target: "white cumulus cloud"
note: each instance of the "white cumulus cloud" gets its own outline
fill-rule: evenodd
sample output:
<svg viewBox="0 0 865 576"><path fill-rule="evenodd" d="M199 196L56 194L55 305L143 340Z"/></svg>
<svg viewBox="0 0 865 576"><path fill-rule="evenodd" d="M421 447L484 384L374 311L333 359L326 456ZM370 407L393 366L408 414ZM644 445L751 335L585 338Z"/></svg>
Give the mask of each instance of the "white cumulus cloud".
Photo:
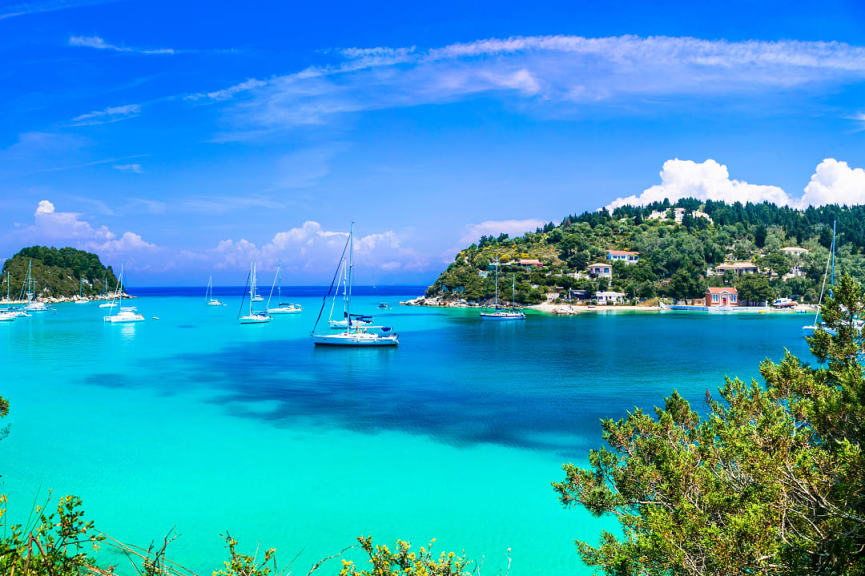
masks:
<svg viewBox="0 0 865 576"><path fill-rule="evenodd" d="M777 186L769 185L758 185L739 180L731 179L727 167L711 159L699 163L689 160L670 159L666 161L660 173L661 183L645 189L641 194L618 198L605 207L610 211L620 206L629 205L640 206L667 199L673 202L683 198L695 198L701 200L712 200L732 203L737 201L758 203L766 201L781 205L791 205L791 199L784 190Z"/></svg>
<svg viewBox="0 0 865 576"><path fill-rule="evenodd" d="M235 240L229 239L223 240L209 254L215 267L226 269L243 269L255 260L260 270L272 270L279 264L286 273L307 273L319 281L332 272L347 240L348 232L327 230L316 221L306 221L302 225L274 234L268 242L260 245L246 239ZM402 246L400 237L394 230L363 235L356 235L354 240L355 262L370 274L378 270L389 272L397 270L415 271L423 269L427 261L412 249Z"/></svg>
<svg viewBox="0 0 865 576"><path fill-rule="evenodd" d="M127 231L119 236L104 225L94 225L83 219L80 213L58 211L50 200L43 200L38 203L32 224L23 228L15 233L19 240L60 247L70 246L95 252L101 256L116 257L125 257L144 252L152 252L158 249L156 245L146 241L137 233Z"/></svg>
<svg viewBox="0 0 865 576"><path fill-rule="evenodd" d="M817 206L828 204L857 205L865 204L865 171L861 168L850 168L847 162L826 158L819 164L804 190L804 194L800 202L800 207Z"/></svg>
<svg viewBox="0 0 865 576"><path fill-rule="evenodd" d="M730 202L757 203L766 201L779 205L803 209L812 206L835 204L851 206L865 204L865 171L861 168L851 168L847 162L827 158L820 162L800 198L792 198L781 187L770 185L758 185L730 178L727 167L711 159L698 163L693 161L674 159L666 161L660 174L661 183L645 189L641 194L618 198L605 207L608 211L624 205L641 206L667 199L672 203L684 198Z"/></svg>

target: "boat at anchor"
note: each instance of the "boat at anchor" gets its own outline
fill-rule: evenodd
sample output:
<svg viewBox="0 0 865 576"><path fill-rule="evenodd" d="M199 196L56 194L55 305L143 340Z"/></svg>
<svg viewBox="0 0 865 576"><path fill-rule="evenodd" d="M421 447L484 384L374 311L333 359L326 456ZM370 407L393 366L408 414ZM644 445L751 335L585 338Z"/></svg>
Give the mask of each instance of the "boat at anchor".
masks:
<svg viewBox="0 0 865 576"><path fill-rule="evenodd" d="M389 327L372 325L372 317L358 317L351 312L353 269L353 224L352 222L349 235L329 290L322 300L322 305L312 332L314 344L324 346L361 347L390 347L399 345L398 335ZM334 285L341 272L347 274L344 291L344 330L338 333L316 334L316 330L327 302L327 298L333 291ZM346 261L346 250L349 256ZM340 286L337 282L337 291Z"/></svg>

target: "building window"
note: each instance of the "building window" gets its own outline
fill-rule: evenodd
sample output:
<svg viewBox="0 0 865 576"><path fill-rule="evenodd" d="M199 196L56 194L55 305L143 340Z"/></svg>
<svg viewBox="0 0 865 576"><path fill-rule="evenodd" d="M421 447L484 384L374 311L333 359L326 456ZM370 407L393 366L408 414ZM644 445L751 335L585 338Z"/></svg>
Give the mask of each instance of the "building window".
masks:
<svg viewBox="0 0 865 576"><path fill-rule="evenodd" d="M716 303L719 301L719 298L717 294L713 294L712 296L712 300L715 304Z"/></svg>
<svg viewBox="0 0 865 576"><path fill-rule="evenodd" d="M737 296L738 295L734 294L732 295L731 296L731 302L736 302L737 298Z"/></svg>

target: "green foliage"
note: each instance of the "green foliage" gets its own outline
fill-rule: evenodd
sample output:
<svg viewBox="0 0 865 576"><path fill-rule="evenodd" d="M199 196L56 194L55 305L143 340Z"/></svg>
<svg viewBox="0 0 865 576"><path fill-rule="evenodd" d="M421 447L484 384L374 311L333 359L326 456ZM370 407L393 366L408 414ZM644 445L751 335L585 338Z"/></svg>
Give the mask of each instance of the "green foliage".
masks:
<svg viewBox="0 0 865 576"><path fill-rule="evenodd" d="M0 284L0 291L5 298L7 291L7 271L9 275L9 291L13 299L22 297L27 274L28 264L32 262L32 277L35 283L36 296L67 297L79 295L79 281L83 280L82 292L83 296L93 296L116 289L117 280L111 268L103 266L97 255L68 247L60 249L40 246L33 246L21 250L11 258L4 262Z"/></svg>
<svg viewBox="0 0 865 576"><path fill-rule="evenodd" d="M831 220L838 219L837 258L838 268L865 281L865 227L860 225L865 217L865 206L847 207L827 206L798 211L769 204L726 204L718 202L683 199L673 205L666 201L643 207L624 206L612 211L589 212L565 218L559 225L548 224L534 232L516 238L487 236L462 251L427 291L427 295L481 302L491 298L493 291L491 262L497 259L504 263L515 262L522 258L541 260L543 267L526 269L515 265L500 268L501 293L505 278L517 274L517 302L534 303L542 299L544 293L573 287L573 274L584 272L589 264L606 260L607 249L626 249L640 252L641 259L638 265L615 264L610 289L645 298L660 295L675 299L702 298L709 281L716 283L722 279L706 277L707 269L730 259L758 262L762 276L772 271L778 277L767 290L765 283L753 286L757 302L768 299L767 294L795 295L802 301L817 302L827 255L823 237L828 234L831 245ZM797 258L788 257L780 248L797 244L808 249L809 253ZM795 264L806 272L806 278L781 279ZM668 211L671 218L649 219L653 211ZM673 221L676 207L685 209L681 225ZM709 215L713 221L693 214L699 209ZM723 284L732 285L736 278L724 277Z"/></svg>
<svg viewBox="0 0 865 576"><path fill-rule="evenodd" d="M760 274L743 274L736 282L739 303L743 305L748 304L760 304L767 301L771 301L774 297L775 293L770 285L767 277Z"/></svg>
<svg viewBox="0 0 865 576"><path fill-rule="evenodd" d="M6 495L0 495L0 526L4 534L0 541L0 574L19 574L23 576L79 576L96 573L94 560L88 553L97 550L104 537L94 531L92 522L85 521L80 499L68 495L60 499L55 512L48 514L43 506L38 506L35 511L35 520L31 526L9 525L5 522Z"/></svg>
<svg viewBox="0 0 865 576"><path fill-rule="evenodd" d="M468 576L474 573L473 568L474 564L466 559L464 555L457 556L454 552L447 553L443 552L437 557L433 556L432 551L433 540L428 547L422 547L416 552L411 550L411 546L407 541L397 540L396 550L392 551L385 545L373 545L371 536L358 538L361 548L367 553L371 567L367 569L358 569L353 562L344 559L340 576L413 576L417 575L436 576Z"/></svg>
<svg viewBox="0 0 865 576"><path fill-rule="evenodd" d="M9 409L9 402L4 398L0 395L0 418L4 418L8 415ZM5 438L8 434L8 426L6 427L0 427L0 439Z"/></svg>
<svg viewBox="0 0 865 576"><path fill-rule="evenodd" d="M809 367L788 353L779 365L767 360L760 366L765 385L728 379L716 400L707 395L707 414L702 417L675 391L652 416L637 408L622 419L602 422L604 440L609 447L590 452L588 468L566 464L564 480L553 485L563 505L581 505L596 515L612 515L619 520L621 534L602 533L599 545L578 541L579 554L586 563L610 575L783 574L865 575L862 551L865 547L865 459L861 450L865 434L865 385L861 360L865 347L855 320L863 314L861 285L846 275L821 312L827 327L809 339L812 351L823 366Z"/></svg>
<svg viewBox="0 0 865 576"><path fill-rule="evenodd" d="M255 556L239 553L237 550L237 541L227 534L223 536L229 555L229 559L224 562L224 568L213 572L213 576L267 576L272 573L277 574L276 560L275 556L276 550L275 548L266 549L260 559Z"/></svg>

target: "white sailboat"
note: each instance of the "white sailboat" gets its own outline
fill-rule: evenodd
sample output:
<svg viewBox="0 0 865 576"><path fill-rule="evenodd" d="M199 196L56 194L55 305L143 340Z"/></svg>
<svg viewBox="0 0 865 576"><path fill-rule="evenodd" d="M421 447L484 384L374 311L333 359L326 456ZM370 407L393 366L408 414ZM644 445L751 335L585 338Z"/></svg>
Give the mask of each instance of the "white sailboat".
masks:
<svg viewBox="0 0 865 576"><path fill-rule="evenodd" d="M352 222L347 243L348 253L347 275L345 293L345 300L344 319L346 323L345 330L339 333L317 334L315 332L327 299L327 294L322 301L322 306L312 333L314 345L352 347L369 347L398 346L398 334L393 333L390 327L378 326L357 323L351 312L351 305L353 270L353 224ZM338 277L340 271L345 272L345 249L343 250L334 280ZM333 289L333 281L330 288Z"/></svg>
<svg viewBox="0 0 865 576"><path fill-rule="evenodd" d="M35 312L47 311L49 308L45 303L36 301L33 299L35 286L35 283L32 279L32 259L28 263L28 272L26 281L27 285L25 310Z"/></svg>
<svg viewBox="0 0 865 576"><path fill-rule="evenodd" d="M107 273L103 281L104 292L103 295L104 298L108 298L109 294L108 290ZM102 303L98 306L101 308L113 308L114 304L113 300L111 300Z"/></svg>
<svg viewBox="0 0 865 576"><path fill-rule="evenodd" d="M276 272L267 302L266 306L265 306L267 314L296 314L302 312L302 306L293 303L283 302L281 300L281 287L280 266L278 266ZM277 305L271 308L271 302L274 289L278 281Z"/></svg>
<svg viewBox="0 0 865 576"><path fill-rule="evenodd" d="M131 323L140 322L145 320L144 316L139 313L136 307L124 307L120 306L123 295L123 279L124 273L122 267L121 273L118 279L117 288L115 295L116 302L113 302L112 307L116 306L120 307L117 313L102 317L104 322L114 324Z"/></svg>
<svg viewBox="0 0 865 576"><path fill-rule="evenodd" d="M494 312L480 312L480 318L487 320L522 320L526 318L525 313L513 307L513 302L515 298L515 274L512 280L512 306L509 310L500 307L498 299L498 278L499 262L498 259L494 262L495 270L495 289Z"/></svg>
<svg viewBox="0 0 865 576"><path fill-rule="evenodd" d="M825 290L827 278L831 275L829 293L831 297L834 281L834 271L835 249L836 236L835 235L837 222L833 221L833 234L830 252L828 258L817 306L817 311L814 318L814 324L803 326L803 330L813 331L823 327L823 323L819 322L820 311Z"/></svg>
<svg viewBox="0 0 865 576"><path fill-rule="evenodd" d="M90 302L89 298L83 296L82 292L83 284L83 279L79 278L79 293L78 297L74 302L77 304L86 304Z"/></svg>
<svg viewBox="0 0 865 576"><path fill-rule="evenodd" d="M261 324L271 322L271 316L262 311L256 312L253 308L253 302L260 301L261 297L257 300L255 298L256 294L255 287L255 263L251 263L250 272L247 282L249 286L248 297L249 295L249 305L247 314L241 315L247 295L246 289L244 289L244 296L242 300L240 309L238 313L238 319L241 324Z"/></svg>
<svg viewBox="0 0 865 576"><path fill-rule="evenodd" d="M209 278L208 284L206 289L205 302L207 306L213 306L217 307L221 306L225 306L225 304L219 300L214 298L213 291L212 274Z"/></svg>

